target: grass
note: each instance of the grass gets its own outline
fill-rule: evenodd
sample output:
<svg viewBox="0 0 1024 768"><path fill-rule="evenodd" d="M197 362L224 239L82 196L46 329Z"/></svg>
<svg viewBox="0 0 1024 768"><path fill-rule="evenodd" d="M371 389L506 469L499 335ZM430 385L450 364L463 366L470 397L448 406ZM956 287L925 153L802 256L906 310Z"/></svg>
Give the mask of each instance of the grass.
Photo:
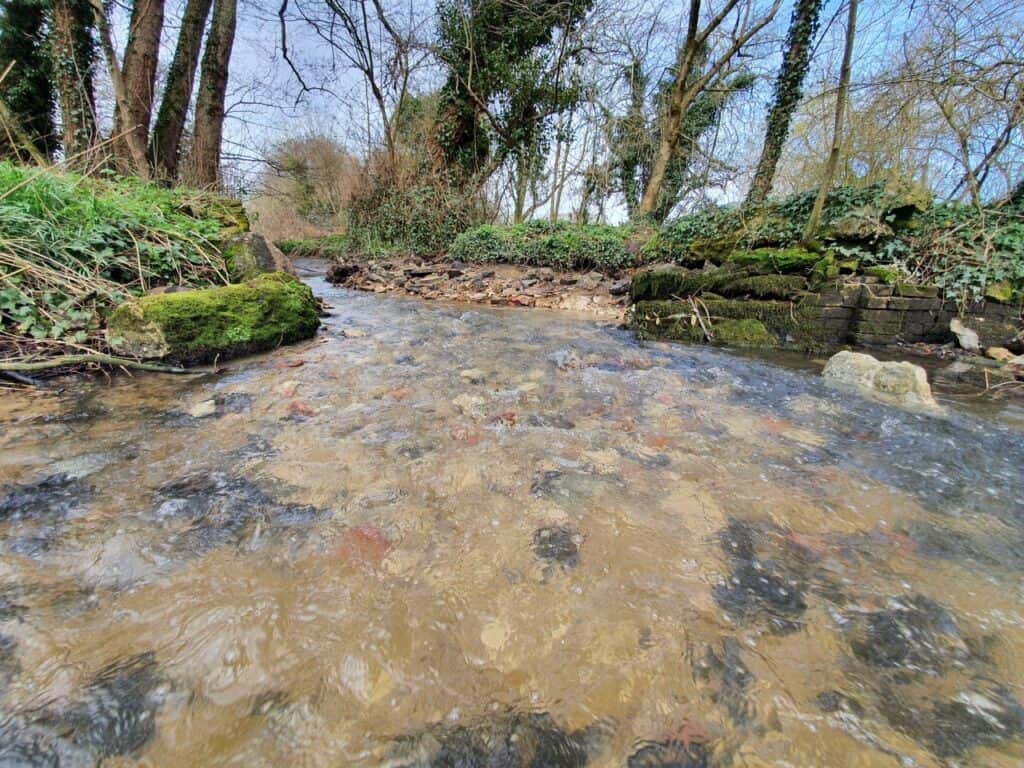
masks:
<svg viewBox="0 0 1024 768"><path fill-rule="evenodd" d="M107 313L124 299L162 285L201 286L228 283L228 268L218 246L225 236L248 228L240 207L211 195L187 190L168 190L133 180L83 177L46 167L24 167L5 162L0 163L0 354L7 357L29 353L103 349L100 331Z"/></svg>

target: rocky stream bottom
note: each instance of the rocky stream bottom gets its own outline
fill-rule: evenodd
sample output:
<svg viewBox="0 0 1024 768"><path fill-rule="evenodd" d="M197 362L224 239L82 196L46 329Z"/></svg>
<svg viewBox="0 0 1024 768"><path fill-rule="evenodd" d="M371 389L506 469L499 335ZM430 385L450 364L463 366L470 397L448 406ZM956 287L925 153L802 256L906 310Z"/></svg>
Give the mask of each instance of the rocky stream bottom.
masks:
<svg viewBox="0 0 1024 768"><path fill-rule="evenodd" d="M1024 418L1008 404L999 418L953 404L932 412L901 411L826 387L817 375L712 349L638 342L627 332L563 313L461 306L349 291L309 280L334 311L316 339L189 378L153 374L64 381L45 390L3 390L0 405L0 766L383 766L695 768L705 766L1018 766L1024 757Z"/></svg>

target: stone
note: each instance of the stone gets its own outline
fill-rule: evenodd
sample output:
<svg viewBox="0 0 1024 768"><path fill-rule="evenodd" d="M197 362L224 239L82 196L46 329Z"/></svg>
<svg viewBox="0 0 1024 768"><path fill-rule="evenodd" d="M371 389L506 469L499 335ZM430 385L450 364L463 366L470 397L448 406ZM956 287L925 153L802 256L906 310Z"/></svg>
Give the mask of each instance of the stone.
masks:
<svg viewBox="0 0 1024 768"><path fill-rule="evenodd" d="M1014 354L1004 347L989 347L985 349L985 356L999 362L1009 363L1014 362L1017 358Z"/></svg>
<svg viewBox="0 0 1024 768"><path fill-rule="evenodd" d="M936 406L925 371L922 367L906 362L882 362L867 354L847 351L841 351L828 360L822 375L830 383L855 386L870 393L880 394L885 399L904 405Z"/></svg>
<svg viewBox="0 0 1024 768"><path fill-rule="evenodd" d="M549 714L541 712L497 712L484 719L465 725L435 726L421 733L398 740L384 764L397 768L431 768L443 766L470 768L476 766L498 768L584 768L596 754L604 748L608 738L607 728L600 723L575 731L568 731L559 726Z"/></svg>
<svg viewBox="0 0 1024 768"><path fill-rule="evenodd" d="M294 274L295 270L290 260L279 248L259 233L245 232L229 239L222 250L232 280L240 282L253 279L263 273L280 272Z"/></svg>
<svg viewBox="0 0 1024 768"><path fill-rule="evenodd" d="M704 744L697 742L684 743L675 739L666 741L648 742L641 745L627 760L627 768L706 768L710 765L708 749Z"/></svg>
<svg viewBox="0 0 1024 768"><path fill-rule="evenodd" d="M360 273L360 268L357 264L341 263L334 263L328 269L324 279L333 284L339 284Z"/></svg>
<svg viewBox="0 0 1024 768"><path fill-rule="evenodd" d="M988 285L985 290L985 297L992 300L1000 303L1007 304L1011 302L1013 297L1014 292L1013 285L1008 280Z"/></svg>
<svg viewBox="0 0 1024 768"><path fill-rule="evenodd" d="M732 562L732 572L725 583L715 587L712 593L716 603L742 623L765 617L777 631L786 632L799 628L798 620L807 608L804 598L805 588L802 580L782 565L758 556L755 548L754 529L749 523L731 519L726 529L718 535L723 554Z"/></svg>
<svg viewBox="0 0 1024 768"><path fill-rule="evenodd" d="M119 354L142 358L153 358L172 363L202 363L266 350L312 337L320 324L317 304L311 290L291 275L277 272L261 275L244 283L170 294L146 296L120 304L108 319L106 333L108 344Z"/></svg>
<svg viewBox="0 0 1024 768"><path fill-rule="evenodd" d="M464 392L452 400L452 404L463 414L474 418L479 419L484 417L484 407L487 401L482 397Z"/></svg>
<svg viewBox="0 0 1024 768"><path fill-rule="evenodd" d="M956 336L959 346L967 351L976 352L980 351L980 340L977 332L969 328L958 318L954 317L950 322L949 327L950 331Z"/></svg>
<svg viewBox="0 0 1024 768"><path fill-rule="evenodd" d="M533 537L533 546L535 554L540 560L567 568L572 568L577 566L579 562L579 545L582 541L582 536L574 530L565 526L548 526L536 530Z"/></svg>
<svg viewBox="0 0 1024 768"><path fill-rule="evenodd" d="M0 727L0 766L67 766L71 768L89 768L110 763L109 758L134 755L152 739L156 729L156 713L166 696L154 655L147 653L111 665L102 670L68 701L48 703L45 707L7 717Z"/></svg>
<svg viewBox="0 0 1024 768"><path fill-rule="evenodd" d="M874 667L898 670L903 673L937 675L949 668L963 665L970 657L967 644L961 635L956 619L943 607L929 598L918 595L913 597L892 599L884 610L862 614L847 614L847 632L853 654L864 663Z"/></svg>
<svg viewBox="0 0 1024 768"><path fill-rule="evenodd" d="M468 382L472 384L480 384L484 382L486 378L486 373L479 369L467 369L460 372L460 377Z"/></svg>

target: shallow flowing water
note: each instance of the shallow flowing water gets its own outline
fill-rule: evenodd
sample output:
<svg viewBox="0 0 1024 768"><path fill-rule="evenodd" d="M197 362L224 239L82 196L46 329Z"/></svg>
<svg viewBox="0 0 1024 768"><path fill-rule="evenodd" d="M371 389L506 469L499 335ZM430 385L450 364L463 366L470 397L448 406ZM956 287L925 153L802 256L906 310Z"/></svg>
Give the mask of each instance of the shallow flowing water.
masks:
<svg viewBox="0 0 1024 768"><path fill-rule="evenodd" d="M939 416L900 411L825 388L817 376L702 348L638 344L628 333L564 315L447 306L342 291L311 280L335 311L315 341L231 364L226 374L191 377L150 375L58 384L59 391L1 391L0 420L0 765L455 766L1017 766L1024 755L1024 433L950 406Z"/></svg>

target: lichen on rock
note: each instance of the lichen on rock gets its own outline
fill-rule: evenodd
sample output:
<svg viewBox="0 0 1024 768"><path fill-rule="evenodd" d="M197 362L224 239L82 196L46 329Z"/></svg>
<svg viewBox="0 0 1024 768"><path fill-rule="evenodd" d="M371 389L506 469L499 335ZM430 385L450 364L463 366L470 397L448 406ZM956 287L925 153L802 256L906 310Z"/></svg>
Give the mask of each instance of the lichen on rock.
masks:
<svg viewBox="0 0 1024 768"><path fill-rule="evenodd" d="M155 358L178 363L199 363L261 351L314 336L319 324L316 302L310 289L291 275L276 272L263 274L244 283L191 291L146 296L126 302L115 309L107 321L107 341L117 353L144 358Z"/></svg>
<svg viewBox="0 0 1024 768"><path fill-rule="evenodd" d="M822 375L830 382L854 386L869 393L879 395L885 400L903 405L922 405L932 407L937 405L932 395L926 372L922 367L906 362L882 362L867 354L842 351L831 357L825 367Z"/></svg>

